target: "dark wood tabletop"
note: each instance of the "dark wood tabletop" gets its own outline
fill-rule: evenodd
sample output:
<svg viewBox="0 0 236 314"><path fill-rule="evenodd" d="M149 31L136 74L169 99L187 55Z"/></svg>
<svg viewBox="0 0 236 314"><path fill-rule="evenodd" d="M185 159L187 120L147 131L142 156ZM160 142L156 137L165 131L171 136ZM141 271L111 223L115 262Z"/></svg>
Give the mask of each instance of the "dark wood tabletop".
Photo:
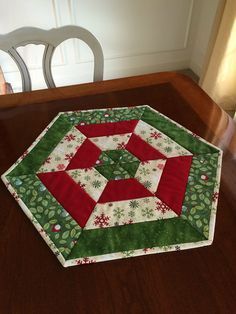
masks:
<svg viewBox="0 0 236 314"><path fill-rule="evenodd" d="M116 107L147 104L224 150L221 183L214 241L211 246L176 252L172 252L66 268L62 267L8 191L2 181L0 185L1 197L0 230L0 314L55 314L60 313L69 314L140 313L204 313L227 313L231 314L236 313L236 136L236 128L233 120L208 97L200 87L188 78L173 72L168 72L120 79L31 92L0 96L0 174L6 171L30 145L58 112L63 111L94 108Z"/></svg>

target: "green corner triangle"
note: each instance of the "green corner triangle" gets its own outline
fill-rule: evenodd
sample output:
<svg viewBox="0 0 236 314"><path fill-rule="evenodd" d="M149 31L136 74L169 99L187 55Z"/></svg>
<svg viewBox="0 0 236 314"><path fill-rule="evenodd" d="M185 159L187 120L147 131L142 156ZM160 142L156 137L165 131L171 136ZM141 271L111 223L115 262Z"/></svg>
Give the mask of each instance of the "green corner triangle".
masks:
<svg viewBox="0 0 236 314"><path fill-rule="evenodd" d="M121 154L119 161L121 163L139 162L139 159L137 158L129 152L127 150L123 150L122 149Z"/></svg>
<svg viewBox="0 0 236 314"><path fill-rule="evenodd" d="M101 164L94 167L101 174L109 180L126 179L133 177L134 177L140 163L140 162L137 158L127 151L125 150L106 150L108 151L103 151L100 156L99 159L101 162Z"/></svg>
<svg viewBox="0 0 236 314"><path fill-rule="evenodd" d="M107 150L109 151L105 151L106 155L107 155L114 161L119 161L120 158L122 153L122 150Z"/></svg>
<svg viewBox="0 0 236 314"><path fill-rule="evenodd" d="M140 162L141 161L135 161L133 162L123 163L121 164L122 168L126 170L129 173L130 177L134 177L139 166Z"/></svg>
<svg viewBox="0 0 236 314"><path fill-rule="evenodd" d="M95 168L99 173L109 180L112 179L113 174L116 167L116 164L110 164L112 165L108 165L96 166Z"/></svg>
<svg viewBox="0 0 236 314"><path fill-rule="evenodd" d="M101 165L107 165L114 164L113 158L112 160L107 153L103 151L100 155L99 157L99 161L101 161Z"/></svg>
<svg viewBox="0 0 236 314"><path fill-rule="evenodd" d="M114 180L121 179L127 179L131 177L129 173L122 167L118 164L117 164L113 172L111 180L112 179L116 179Z"/></svg>

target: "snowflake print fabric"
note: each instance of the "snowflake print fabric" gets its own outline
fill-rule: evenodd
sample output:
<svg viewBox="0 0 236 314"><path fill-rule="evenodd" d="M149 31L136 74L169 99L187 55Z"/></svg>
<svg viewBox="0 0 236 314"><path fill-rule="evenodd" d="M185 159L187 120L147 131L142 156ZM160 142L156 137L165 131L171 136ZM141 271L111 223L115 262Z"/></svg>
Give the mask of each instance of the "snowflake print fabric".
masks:
<svg viewBox="0 0 236 314"><path fill-rule="evenodd" d="M97 204L86 225L85 229L95 229L99 227L97 221L101 218L106 218L106 223L99 225L101 228L123 225L160 219L166 219L174 217L177 217L177 214L170 209L167 205L161 202L158 198L154 197L149 197L145 198L139 198L134 200L120 201L115 202L111 203ZM164 209L160 208L160 204L163 204Z"/></svg>
<svg viewBox="0 0 236 314"><path fill-rule="evenodd" d="M73 127L64 137L57 146L52 152L46 159L42 166L40 167L39 172L49 172L53 171L64 170L70 162L77 150L81 145L86 138L83 134Z"/></svg>
<svg viewBox="0 0 236 314"><path fill-rule="evenodd" d="M63 266L80 265L115 259L186 249L210 245L213 240L221 169L222 151L148 106L143 105L134 107L68 112L60 113L32 145L2 177L7 187Z"/></svg>

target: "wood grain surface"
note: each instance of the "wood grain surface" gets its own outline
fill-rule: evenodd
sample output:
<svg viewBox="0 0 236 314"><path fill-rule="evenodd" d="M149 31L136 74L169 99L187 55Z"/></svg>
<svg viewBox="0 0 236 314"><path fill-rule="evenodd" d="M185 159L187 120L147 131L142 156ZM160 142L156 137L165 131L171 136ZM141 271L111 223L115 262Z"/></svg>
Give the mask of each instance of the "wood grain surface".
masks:
<svg viewBox="0 0 236 314"><path fill-rule="evenodd" d="M147 104L201 136L224 150L221 184L214 242L211 246L183 251L152 255L66 268L62 267L8 191L1 181L0 186L1 197L0 230L0 314L63 314L150 313L170 314L180 313L201 314L236 313L236 132L235 125L231 118L214 103L197 85L185 76L170 72L121 79L32 92L0 96L0 174L6 171L28 147L59 111Z"/></svg>

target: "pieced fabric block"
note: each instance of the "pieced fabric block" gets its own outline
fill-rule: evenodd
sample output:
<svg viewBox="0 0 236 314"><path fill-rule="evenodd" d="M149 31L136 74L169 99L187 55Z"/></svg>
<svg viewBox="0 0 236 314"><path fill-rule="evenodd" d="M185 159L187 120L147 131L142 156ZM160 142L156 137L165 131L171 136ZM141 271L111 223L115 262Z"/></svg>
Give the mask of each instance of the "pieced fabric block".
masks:
<svg viewBox="0 0 236 314"><path fill-rule="evenodd" d="M59 113L25 153L21 156L13 166L2 175L2 179L11 193L64 267L122 258L199 247L209 245L213 242L222 158L221 150L145 104L135 107L114 108L95 110L86 110Z"/></svg>

